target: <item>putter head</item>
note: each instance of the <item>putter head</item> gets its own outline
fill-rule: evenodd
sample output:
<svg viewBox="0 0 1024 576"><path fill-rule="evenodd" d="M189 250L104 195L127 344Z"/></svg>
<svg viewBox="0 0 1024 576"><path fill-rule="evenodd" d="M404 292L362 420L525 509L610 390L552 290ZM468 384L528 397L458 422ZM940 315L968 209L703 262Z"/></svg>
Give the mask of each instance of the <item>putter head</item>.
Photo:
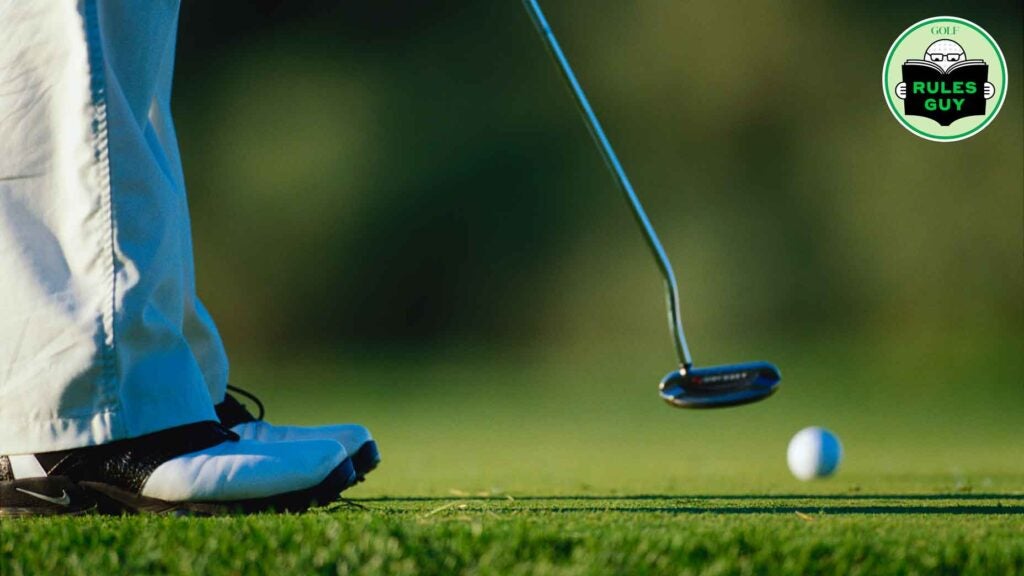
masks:
<svg viewBox="0 0 1024 576"><path fill-rule="evenodd" d="M775 366L767 362L754 362L742 364L699 368L689 367L671 372L660 382L659 391L661 398L674 407L685 408L713 408L733 406L755 402L766 398L774 393L781 379L781 374Z"/></svg>

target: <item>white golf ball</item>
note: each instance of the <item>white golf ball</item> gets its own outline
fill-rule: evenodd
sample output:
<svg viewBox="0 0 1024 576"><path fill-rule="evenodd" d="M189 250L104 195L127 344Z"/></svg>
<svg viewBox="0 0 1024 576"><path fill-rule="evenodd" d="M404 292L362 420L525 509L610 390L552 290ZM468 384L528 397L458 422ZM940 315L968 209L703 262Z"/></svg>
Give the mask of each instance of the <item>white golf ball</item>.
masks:
<svg viewBox="0 0 1024 576"><path fill-rule="evenodd" d="M842 456L842 447L838 438L831 432L823 428L815 426L802 429L792 438L788 446L787 459L789 469L796 478L805 481L829 476L833 474L840 463Z"/></svg>

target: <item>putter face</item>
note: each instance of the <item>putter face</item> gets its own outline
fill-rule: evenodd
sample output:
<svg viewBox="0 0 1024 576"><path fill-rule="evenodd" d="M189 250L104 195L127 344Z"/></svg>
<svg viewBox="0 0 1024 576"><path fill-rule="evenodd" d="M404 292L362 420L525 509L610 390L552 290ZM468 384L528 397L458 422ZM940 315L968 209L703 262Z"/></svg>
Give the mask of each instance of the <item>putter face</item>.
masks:
<svg viewBox="0 0 1024 576"><path fill-rule="evenodd" d="M781 374L775 366L766 362L755 362L751 363L681 370L671 372L662 380L659 386L660 397L673 406L683 408L714 408L740 405L758 401L768 397L775 392L781 379Z"/></svg>

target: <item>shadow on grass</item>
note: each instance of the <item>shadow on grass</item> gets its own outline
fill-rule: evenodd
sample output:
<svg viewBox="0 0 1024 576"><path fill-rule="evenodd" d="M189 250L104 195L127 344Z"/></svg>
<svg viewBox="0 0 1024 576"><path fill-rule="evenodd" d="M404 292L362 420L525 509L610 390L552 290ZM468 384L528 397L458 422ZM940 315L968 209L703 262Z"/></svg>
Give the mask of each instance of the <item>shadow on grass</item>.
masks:
<svg viewBox="0 0 1024 576"><path fill-rule="evenodd" d="M484 504L487 511L515 511L569 514L606 513L644 514L724 514L728 515L767 514L879 515L884 514L928 515L1024 515L1024 494L958 494L861 494L839 495L788 494L765 496L743 495L693 495L683 496L661 495L599 496L530 496L510 498L506 495L453 497L382 497L359 499L360 503L437 503L441 510L459 503L468 505L470 511L480 511L473 503ZM500 510L493 509L492 504L505 504ZM526 507L516 507L517 502L526 503ZM979 501L996 501L983 504Z"/></svg>
<svg viewBox="0 0 1024 576"><path fill-rule="evenodd" d="M986 500L1001 500L1024 501L1024 493L950 493L928 494L856 494L774 494L762 495L728 494L719 495L709 494L685 495L660 494L620 495L601 495L513 496L514 500L529 501L561 500L584 501L620 501L624 502L654 500L662 501L667 500L683 501L690 500L737 500L852 500L907 500L918 501L941 500L955 501ZM420 496L398 497L383 496L358 499L364 502L384 501L407 502L450 501L459 500L508 500L508 495L501 493L487 496L450 496L440 497Z"/></svg>
<svg viewBox="0 0 1024 576"><path fill-rule="evenodd" d="M947 506L904 506L894 505L860 506L841 505L835 506L745 506L728 507L696 506L630 507L626 508L602 507L543 507L530 509L556 513L585 513L608 512L681 514L794 514L798 513L811 514L840 515L865 514L869 515L888 514L930 515L938 514L1015 515L1024 515L1024 506L951 505Z"/></svg>

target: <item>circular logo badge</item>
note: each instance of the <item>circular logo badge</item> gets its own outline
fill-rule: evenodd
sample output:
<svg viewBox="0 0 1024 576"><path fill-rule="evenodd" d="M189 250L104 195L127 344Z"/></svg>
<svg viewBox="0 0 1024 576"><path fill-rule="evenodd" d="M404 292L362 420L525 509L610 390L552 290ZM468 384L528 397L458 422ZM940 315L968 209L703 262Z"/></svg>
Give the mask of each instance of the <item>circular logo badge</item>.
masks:
<svg viewBox="0 0 1024 576"><path fill-rule="evenodd" d="M925 19L907 28L892 45L884 62L882 78L886 102L896 119L911 132L925 139L943 142L958 141L977 134L992 122L1003 104L1007 88L1007 72L1003 54L994 39L980 26L962 18L944 16Z"/></svg>

